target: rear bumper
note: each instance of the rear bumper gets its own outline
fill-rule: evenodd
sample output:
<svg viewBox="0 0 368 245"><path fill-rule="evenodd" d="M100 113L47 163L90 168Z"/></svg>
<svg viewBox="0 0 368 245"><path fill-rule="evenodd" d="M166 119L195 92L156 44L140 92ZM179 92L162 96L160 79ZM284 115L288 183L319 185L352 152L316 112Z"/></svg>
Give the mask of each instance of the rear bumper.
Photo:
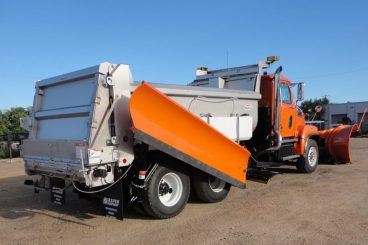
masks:
<svg viewBox="0 0 368 245"><path fill-rule="evenodd" d="M28 157L24 156L24 162L25 170L26 174L31 175L45 175L55 177L64 178L68 178L79 172L82 168L81 163L75 162L67 162L62 160L56 161L46 160L44 159Z"/></svg>
<svg viewBox="0 0 368 245"><path fill-rule="evenodd" d="M82 163L79 161L68 161L64 159L58 159L48 160L37 158L24 156L25 172L29 175L38 175L50 177L55 178L59 178L70 181L75 181L84 184L88 187L97 187L106 185L114 182L114 174L112 170L114 169L115 163L104 164L100 165L82 167ZM105 177L94 175L94 171L97 169L102 169L107 171L107 176Z"/></svg>
<svg viewBox="0 0 368 245"><path fill-rule="evenodd" d="M33 140L25 140L23 144L22 154L25 164L25 172L29 175L38 175L72 180L84 184L89 187L96 187L105 185L113 182L114 178L114 173L110 169L114 169L115 163L112 160L107 162L102 162L98 164L89 164L87 155L88 149L88 143L81 141L67 141ZM96 168L105 170L109 169L106 178L93 174ZM85 170L84 174L81 170Z"/></svg>
<svg viewBox="0 0 368 245"><path fill-rule="evenodd" d="M87 156L86 154L87 150L87 143L82 141L41 140L29 140L24 140L22 147L22 156L25 162L25 170L28 175L33 175L37 174L64 178L69 177L78 172L82 169L82 161L86 162Z"/></svg>

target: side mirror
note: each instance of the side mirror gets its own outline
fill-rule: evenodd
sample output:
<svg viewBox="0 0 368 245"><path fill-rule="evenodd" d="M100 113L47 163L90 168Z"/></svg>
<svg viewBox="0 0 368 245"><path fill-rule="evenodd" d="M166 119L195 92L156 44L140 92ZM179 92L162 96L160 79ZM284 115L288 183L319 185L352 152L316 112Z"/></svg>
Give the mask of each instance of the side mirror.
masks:
<svg viewBox="0 0 368 245"><path fill-rule="evenodd" d="M301 82L297 84L297 101L301 101L304 100L304 83Z"/></svg>
<svg viewBox="0 0 368 245"><path fill-rule="evenodd" d="M321 112L323 108L322 107L321 105L318 105L314 108L315 112L313 118L312 117L311 121L315 121L314 120L317 114Z"/></svg>
<svg viewBox="0 0 368 245"><path fill-rule="evenodd" d="M315 112L318 113L320 113L322 111L323 107L321 105L317 105L315 108Z"/></svg>

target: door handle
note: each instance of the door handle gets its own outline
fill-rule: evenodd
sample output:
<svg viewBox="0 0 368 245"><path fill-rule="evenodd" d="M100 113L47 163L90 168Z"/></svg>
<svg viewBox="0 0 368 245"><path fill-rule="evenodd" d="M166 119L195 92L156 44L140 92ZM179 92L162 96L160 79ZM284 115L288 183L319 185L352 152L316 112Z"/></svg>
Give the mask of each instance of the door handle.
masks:
<svg viewBox="0 0 368 245"><path fill-rule="evenodd" d="M289 130L291 128L293 119L292 114L289 119L289 126L288 124Z"/></svg>

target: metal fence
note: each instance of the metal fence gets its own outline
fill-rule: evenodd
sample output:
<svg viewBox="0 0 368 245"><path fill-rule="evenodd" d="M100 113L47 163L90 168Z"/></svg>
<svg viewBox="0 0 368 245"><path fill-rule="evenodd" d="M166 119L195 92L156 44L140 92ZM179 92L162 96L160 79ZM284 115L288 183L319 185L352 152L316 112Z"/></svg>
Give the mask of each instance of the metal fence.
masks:
<svg viewBox="0 0 368 245"><path fill-rule="evenodd" d="M11 158L20 156L20 146L22 142L22 140L26 139L28 137L28 133L13 133L15 134L0 135L0 158Z"/></svg>

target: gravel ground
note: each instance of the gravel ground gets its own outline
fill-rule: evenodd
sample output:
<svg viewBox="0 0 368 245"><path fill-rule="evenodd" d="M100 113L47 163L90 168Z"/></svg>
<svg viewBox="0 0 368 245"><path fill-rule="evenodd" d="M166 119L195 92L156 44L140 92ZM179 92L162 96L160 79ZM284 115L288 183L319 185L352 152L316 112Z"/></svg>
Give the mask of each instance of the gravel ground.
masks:
<svg viewBox="0 0 368 245"><path fill-rule="evenodd" d="M316 172L312 174L299 174L292 168L285 168L282 174L274 176L267 185L249 181L245 191L233 187L227 199L220 203L206 205L192 200L178 217L166 220L153 220L133 210L126 211L124 222L102 216L96 203L80 200L73 194L68 196L67 205L62 207L50 203L48 191L34 194L32 188L23 185L25 178L23 164L22 159L16 159L11 163L7 160L0 160L0 244L95 244L99 243L108 244L157 244L189 244L342 244L368 244L368 138L354 138L351 142L352 165L336 165L320 164Z"/></svg>

